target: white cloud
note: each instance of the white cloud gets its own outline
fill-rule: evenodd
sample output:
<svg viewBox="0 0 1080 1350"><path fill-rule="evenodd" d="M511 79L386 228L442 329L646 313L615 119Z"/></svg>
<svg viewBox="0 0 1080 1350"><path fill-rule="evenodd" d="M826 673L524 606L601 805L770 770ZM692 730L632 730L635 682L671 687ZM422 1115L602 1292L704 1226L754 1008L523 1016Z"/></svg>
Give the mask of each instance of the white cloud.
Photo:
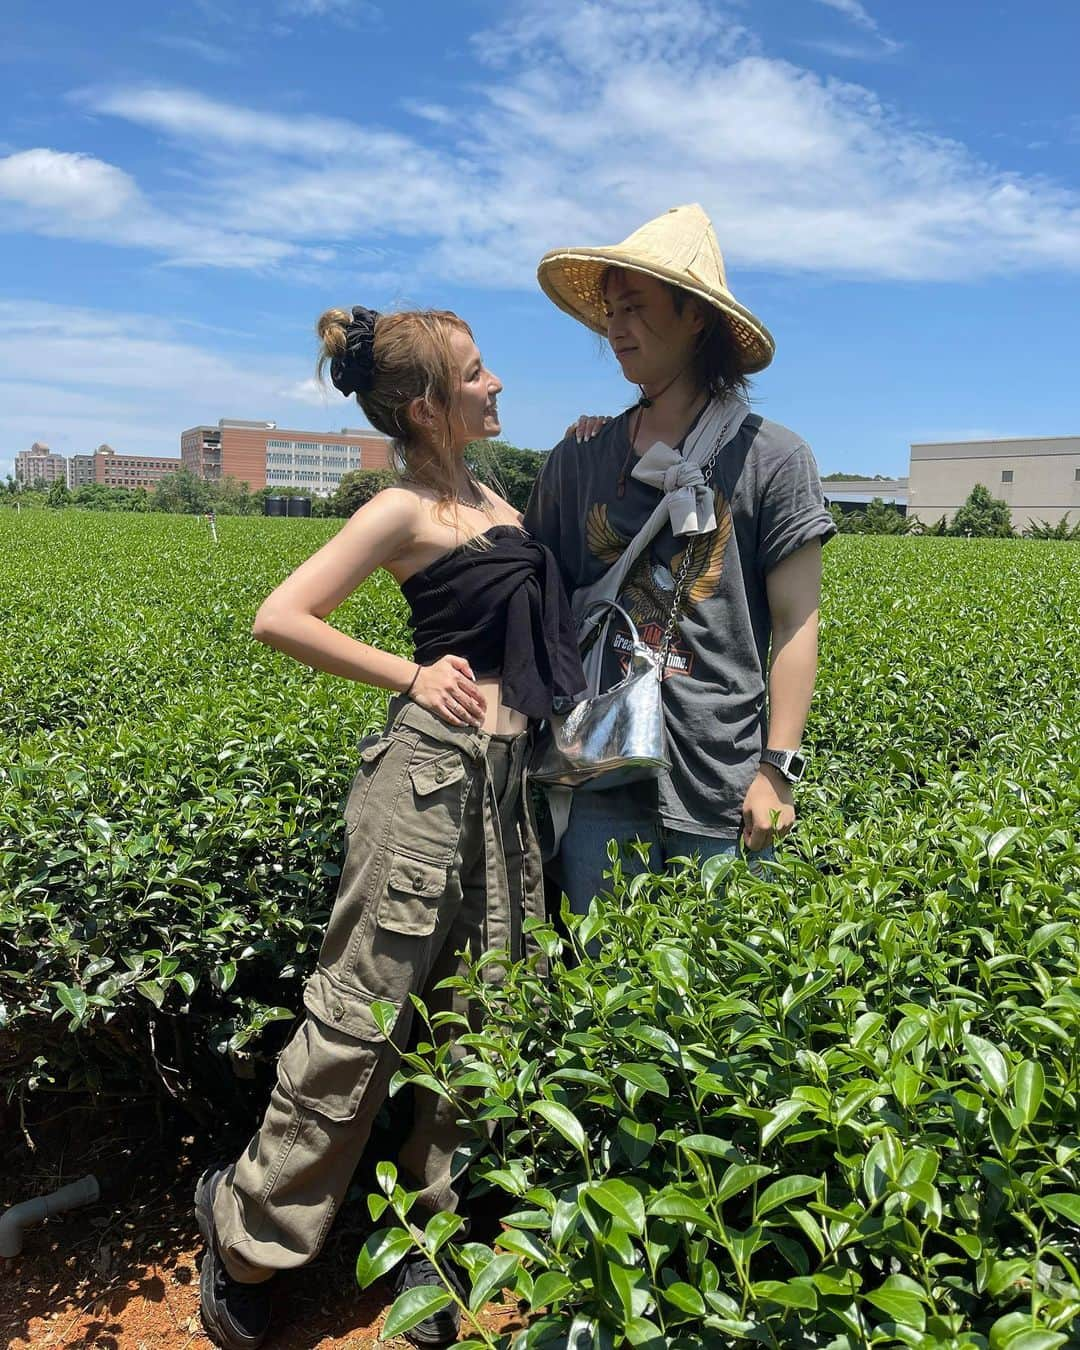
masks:
<svg viewBox="0 0 1080 1350"><path fill-rule="evenodd" d="M238 233L193 220L148 201L128 173L93 156L60 152L47 148L36 148L0 158L0 204L7 203L7 211L0 214L0 229L33 231L48 237L83 239L130 246L165 255L174 263L255 270L279 263L298 252L291 246L263 236L257 231Z"/></svg>
<svg viewBox="0 0 1080 1350"><path fill-rule="evenodd" d="M958 143L913 124L864 86L831 79L767 55L741 22L746 12L696 0L522 0L503 22L473 37L484 80L463 91L450 119L439 106L409 97L404 106L427 123L419 135L387 129L379 112L334 117L264 110L178 88L109 89L80 95L90 109L146 127L170 140L170 161L197 179L218 204L213 223L136 197L138 225L116 231L118 241L151 247L172 260L235 266L317 268L371 294L417 295L434 282L532 289L538 255L558 243L611 243L671 204L699 200L714 218L724 250L737 267L869 278L955 279L1033 268L1080 269L1080 195L1047 179L1005 173ZM861 32L877 25L858 0L832 1ZM77 227L38 217L42 231Z"/></svg>
<svg viewBox="0 0 1080 1350"><path fill-rule="evenodd" d="M334 390L319 382L316 377L312 376L290 385L284 392L288 398L296 402L326 410L333 406L333 401L340 400L340 395Z"/></svg>
<svg viewBox="0 0 1080 1350"><path fill-rule="evenodd" d="M179 88L146 86L139 88L79 91L74 97L98 113L113 115L199 146L313 158L334 158L364 139L360 128L346 120L313 115L286 116L242 107ZM386 140L400 149L406 142L390 135Z"/></svg>
<svg viewBox="0 0 1080 1350"><path fill-rule="evenodd" d="M843 14L851 20L856 26L875 34L878 30L877 23L858 0L818 0L818 2Z"/></svg>
<svg viewBox="0 0 1080 1350"><path fill-rule="evenodd" d="M312 340L309 360L252 354L238 360L226 352L198 345L157 315L106 312L38 302L0 302L0 445L8 455L40 439L62 454L82 453L107 440L118 452L179 455L179 433L185 427L226 417L273 418L281 425L311 425L313 406L324 409L318 425L357 424L360 410L337 397L323 401L312 375L316 347ZM13 470L13 459L0 459L0 477Z"/></svg>
<svg viewBox="0 0 1080 1350"><path fill-rule="evenodd" d="M110 220L137 200L138 192L133 180L122 170L86 154L63 153L43 148L37 148L10 155L0 161L0 199L37 212L54 213L76 213L96 221Z"/></svg>
<svg viewBox="0 0 1080 1350"><path fill-rule="evenodd" d="M381 11L377 5L366 0L280 0L279 8L284 13L305 17L377 20L381 18Z"/></svg>
<svg viewBox="0 0 1080 1350"><path fill-rule="evenodd" d="M882 51L891 54L900 51L902 44L884 34L876 21L859 0L818 0L818 3L828 7L842 14L855 26L875 39ZM836 55L865 57L873 54L864 49L854 48L841 44L816 43L821 50L832 50Z"/></svg>
<svg viewBox="0 0 1080 1350"><path fill-rule="evenodd" d="M181 52L187 55L193 55L214 65L230 65L238 62L239 58L238 53L221 45L188 35L160 33L151 35L151 40L158 44Z"/></svg>

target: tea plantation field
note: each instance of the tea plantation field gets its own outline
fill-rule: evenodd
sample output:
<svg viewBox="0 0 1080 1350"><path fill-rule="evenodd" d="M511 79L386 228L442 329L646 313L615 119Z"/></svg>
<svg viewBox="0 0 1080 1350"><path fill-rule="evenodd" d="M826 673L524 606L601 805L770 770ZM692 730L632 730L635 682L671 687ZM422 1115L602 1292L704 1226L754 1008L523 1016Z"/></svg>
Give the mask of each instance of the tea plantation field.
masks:
<svg viewBox="0 0 1080 1350"><path fill-rule="evenodd" d="M597 963L569 961L555 933L545 934L554 978L517 969L504 990L476 989L491 1004L493 1030L456 1069L440 1061L412 1066L479 1095L479 1109L505 1124L487 1181L519 1206L499 1253L465 1249L479 1302L503 1285L543 1312L529 1345L896 1345L1051 1350L1080 1341L1080 547L1069 543L839 537L827 547L819 686L806 741L812 767L799 795L800 821L772 878L687 874L635 883L584 923L607 939ZM250 1107L249 1078L281 1045L333 895L342 840L338 817L360 737L382 718L384 696L305 669L250 639L251 617L267 592L336 528L338 522L222 518L216 548L197 517L0 512L0 1092L168 1093L201 1117ZM375 578L336 614L345 631L408 653L404 609L389 578ZM366 1277L388 1267L376 1240L361 1265Z"/></svg>

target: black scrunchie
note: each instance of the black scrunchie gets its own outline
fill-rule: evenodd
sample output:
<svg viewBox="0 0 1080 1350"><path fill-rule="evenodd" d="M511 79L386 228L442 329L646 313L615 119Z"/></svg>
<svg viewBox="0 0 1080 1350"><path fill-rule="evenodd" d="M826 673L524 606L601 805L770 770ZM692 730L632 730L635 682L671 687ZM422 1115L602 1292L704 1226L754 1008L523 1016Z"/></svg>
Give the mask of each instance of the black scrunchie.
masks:
<svg viewBox="0 0 1080 1350"><path fill-rule="evenodd" d="M346 350L344 356L332 358L330 368L331 382L345 396L366 392L372 387L374 376L374 328L379 314L362 306L353 306L352 311L352 320L346 328Z"/></svg>

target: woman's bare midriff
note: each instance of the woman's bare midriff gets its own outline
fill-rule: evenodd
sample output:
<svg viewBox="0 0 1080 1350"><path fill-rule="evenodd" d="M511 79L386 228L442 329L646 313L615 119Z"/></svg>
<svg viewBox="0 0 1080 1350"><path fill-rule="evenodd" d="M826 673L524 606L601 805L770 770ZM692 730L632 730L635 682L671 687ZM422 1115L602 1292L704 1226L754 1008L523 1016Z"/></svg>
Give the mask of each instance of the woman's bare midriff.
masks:
<svg viewBox="0 0 1080 1350"><path fill-rule="evenodd" d="M525 730L528 725L528 718L519 711L509 708L502 704L501 681L497 678L477 679L477 686L487 706L481 729L491 734L516 734Z"/></svg>

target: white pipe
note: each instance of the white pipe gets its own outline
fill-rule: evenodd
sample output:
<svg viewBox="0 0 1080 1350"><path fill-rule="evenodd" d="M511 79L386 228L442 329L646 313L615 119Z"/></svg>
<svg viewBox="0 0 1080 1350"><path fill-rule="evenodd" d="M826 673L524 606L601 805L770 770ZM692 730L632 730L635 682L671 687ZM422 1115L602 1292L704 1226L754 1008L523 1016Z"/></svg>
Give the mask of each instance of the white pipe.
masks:
<svg viewBox="0 0 1080 1350"><path fill-rule="evenodd" d="M101 1192L96 1176L88 1175L49 1194L14 1205L0 1215L0 1258L13 1258L22 1252L24 1228L43 1221L51 1216L97 1201Z"/></svg>

